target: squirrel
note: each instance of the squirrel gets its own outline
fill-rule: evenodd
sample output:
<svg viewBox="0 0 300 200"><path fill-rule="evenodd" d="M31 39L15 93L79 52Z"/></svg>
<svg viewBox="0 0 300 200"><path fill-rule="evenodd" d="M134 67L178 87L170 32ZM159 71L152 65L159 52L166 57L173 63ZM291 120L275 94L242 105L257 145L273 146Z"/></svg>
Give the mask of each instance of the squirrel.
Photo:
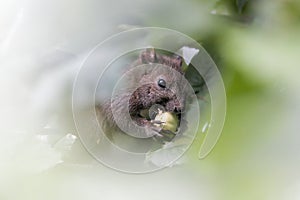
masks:
<svg viewBox="0 0 300 200"><path fill-rule="evenodd" d="M167 142L171 141L176 135L182 132L186 129L187 123L184 119L184 114L190 91L187 86L188 83L184 77L184 73L182 69L183 58L175 54L170 56L158 53L152 48L148 48L140 53L138 58L131 66L127 74L126 88L119 91L117 95L108 100L103 105L96 105L97 117L101 125L103 131L110 140L113 140L115 132L125 132L121 127L134 132L136 127L139 127L141 138L153 138L160 141ZM175 128L165 128L166 121L161 121L163 117L170 117L168 123L174 124ZM165 116L156 117L165 114Z"/></svg>

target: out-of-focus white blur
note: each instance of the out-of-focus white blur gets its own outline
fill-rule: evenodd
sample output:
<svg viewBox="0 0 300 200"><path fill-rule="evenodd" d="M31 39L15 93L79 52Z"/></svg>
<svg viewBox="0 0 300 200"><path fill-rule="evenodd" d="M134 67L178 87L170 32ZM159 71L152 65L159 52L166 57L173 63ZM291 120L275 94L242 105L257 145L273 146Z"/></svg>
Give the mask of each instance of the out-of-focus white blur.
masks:
<svg viewBox="0 0 300 200"><path fill-rule="evenodd" d="M296 200L300 198L299 190L300 180L300 137L299 78L298 56L299 50L299 27L295 27L291 35L284 32L286 26L279 23L285 19L275 18L281 1L258 9L264 22L253 22L258 27L263 25L264 29L247 32L244 26L239 30L224 31L216 28L210 14L216 1L201 0L197 1L172 0L158 1L124 0L50 1L18 0L2 1L0 3L0 177L0 199L21 199L25 200L46 199L225 199L281 199ZM140 175L123 174L107 168L96 162L84 149L78 140L72 117L71 97L73 81L87 53L97 44L113 34L137 26L158 26L175 29L198 39L208 38L213 31L222 32L218 41L224 61L234 73L224 70L224 76L227 81L227 87L234 88L237 92L233 95L228 90L228 116L223 135L211 155L202 161L197 159L199 140L195 141L189 154L187 163L150 174ZM226 22L219 24L225 30ZM83 107L85 96L83 92L82 97ZM87 76L87 84L83 90L89 88ZM243 91L238 90L241 85ZM242 83L248 87L243 88ZM239 83L235 86L229 85Z"/></svg>
<svg viewBox="0 0 300 200"><path fill-rule="evenodd" d="M0 154L0 199L130 199L163 199L167 198L178 199L197 199L201 197L209 200L209 187L200 176L196 176L187 170L179 168L141 176L122 174L106 168L93 160L80 144L78 140L72 118L71 103L72 85L80 66L87 54L93 47L113 34L137 26L144 26L146 21L151 19L150 15L165 15L163 11L167 8L173 7L168 16L173 23L173 14L184 15L181 10L182 4L193 9L192 3L168 1L163 2L157 1L85 1L13 1L0 1L0 64L1 68L0 81L1 98L0 103L0 131L1 135ZM182 28L193 30L195 27L187 27L183 20L174 22L173 26L181 24ZM89 89L87 80L87 85L85 89ZM83 106L85 97L83 93Z"/></svg>

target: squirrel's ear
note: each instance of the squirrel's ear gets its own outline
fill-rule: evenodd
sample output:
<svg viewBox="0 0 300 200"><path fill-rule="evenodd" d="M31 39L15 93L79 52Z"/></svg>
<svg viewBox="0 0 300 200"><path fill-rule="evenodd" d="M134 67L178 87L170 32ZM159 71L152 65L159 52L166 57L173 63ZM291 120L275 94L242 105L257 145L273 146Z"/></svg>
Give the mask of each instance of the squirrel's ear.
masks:
<svg viewBox="0 0 300 200"><path fill-rule="evenodd" d="M183 59L180 55L174 54L173 57L175 61L176 59L177 64L180 66L182 66L183 60Z"/></svg>
<svg viewBox="0 0 300 200"><path fill-rule="evenodd" d="M176 70L182 74L184 74L183 65L182 67L183 62L183 58L179 55L177 54L173 54L173 56L171 58L171 64L172 68Z"/></svg>
<svg viewBox="0 0 300 200"><path fill-rule="evenodd" d="M177 64L178 68L182 69L177 71L183 71L183 65L182 67L183 62L183 58L179 55L175 54L173 56L173 60L176 66Z"/></svg>
<svg viewBox="0 0 300 200"><path fill-rule="evenodd" d="M156 53L154 49L155 48L149 48L147 49L140 54L140 57L143 64L155 63L157 59L156 57Z"/></svg>

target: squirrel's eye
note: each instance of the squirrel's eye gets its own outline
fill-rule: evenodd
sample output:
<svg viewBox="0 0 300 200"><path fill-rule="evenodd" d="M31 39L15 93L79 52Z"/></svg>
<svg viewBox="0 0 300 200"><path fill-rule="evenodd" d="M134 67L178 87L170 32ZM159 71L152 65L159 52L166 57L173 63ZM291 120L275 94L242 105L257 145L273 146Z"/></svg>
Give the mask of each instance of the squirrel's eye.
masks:
<svg viewBox="0 0 300 200"><path fill-rule="evenodd" d="M158 82L158 86L162 88L166 88L166 83L164 79L159 79Z"/></svg>

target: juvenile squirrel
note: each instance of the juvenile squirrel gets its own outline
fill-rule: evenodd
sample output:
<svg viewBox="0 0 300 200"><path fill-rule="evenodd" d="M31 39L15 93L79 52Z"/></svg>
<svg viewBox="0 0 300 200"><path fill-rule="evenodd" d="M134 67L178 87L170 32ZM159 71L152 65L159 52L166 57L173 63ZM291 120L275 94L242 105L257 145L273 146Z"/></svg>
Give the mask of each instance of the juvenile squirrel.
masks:
<svg viewBox="0 0 300 200"><path fill-rule="evenodd" d="M183 118L186 107L186 104L190 91L187 86L188 83L184 77L184 73L182 69L183 58L175 54L170 56L157 53L152 47L140 53L138 58L129 69L133 72L128 71L127 80L125 89L121 90L118 94L105 102L104 104L96 106L97 114L98 119L104 132L108 138L113 139L115 132L122 132L122 127L133 132L139 127L141 137L151 137L165 141L171 141L175 135L185 130L187 122ZM173 118L169 122L175 124L176 128L165 128L161 125L167 121L160 121L163 117L157 118L157 115L167 113Z"/></svg>

